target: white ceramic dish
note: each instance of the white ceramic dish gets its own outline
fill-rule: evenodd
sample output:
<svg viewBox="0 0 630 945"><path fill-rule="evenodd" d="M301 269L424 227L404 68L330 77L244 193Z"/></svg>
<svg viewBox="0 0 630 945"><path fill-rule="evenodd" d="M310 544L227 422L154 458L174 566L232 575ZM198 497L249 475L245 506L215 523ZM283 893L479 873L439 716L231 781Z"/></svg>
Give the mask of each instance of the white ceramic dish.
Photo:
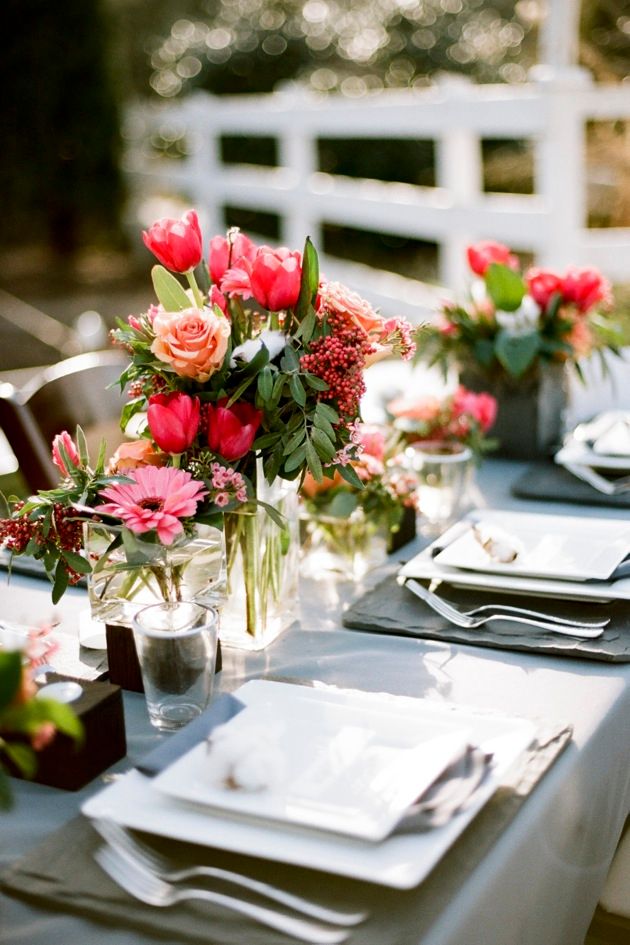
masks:
<svg viewBox="0 0 630 945"><path fill-rule="evenodd" d="M260 766L280 775L262 791L227 788L222 782L224 768L213 763L213 755L205 743L196 746L156 778L154 787L175 798L238 815L331 831L378 842L389 834L410 806L464 750L470 736L467 727L454 730L450 720L427 719L405 706L357 706L347 700L340 702L337 695L303 687L286 685L266 687L267 697L239 714L224 725L220 738L230 738L232 750L240 743L248 756L258 747Z"/></svg>
<svg viewBox="0 0 630 945"><path fill-rule="evenodd" d="M439 566L478 571L490 574L536 577L575 581L594 579L606 580L630 551L630 521L619 519L589 519L587 528L583 518L564 516L489 510L474 512L475 521L491 535L493 527L515 539L520 550L514 562L504 563L493 560L475 537L472 528L464 532L445 547L434 559Z"/></svg>
<svg viewBox="0 0 630 945"><path fill-rule="evenodd" d="M438 552L445 548L460 535L466 524L466 520L457 523L425 549L405 564L399 571L400 579L411 578L447 584L458 587L470 587L489 592L505 592L526 596L547 597L597 603L608 602L612 600L630 600L630 577L623 578L613 581L576 581L483 572L450 567L437 562ZM593 519L589 519L583 522L589 526ZM469 517L474 520L476 513L472 512Z"/></svg>
<svg viewBox="0 0 630 945"><path fill-rule="evenodd" d="M271 687L313 692L313 701L328 705L334 703L388 716L405 712L440 731L450 728L454 733L467 729L473 742L494 754L494 763L486 780L473 797L468 807L443 826L424 833L391 836L380 843L271 821L258 821L177 799L159 790L153 781L134 770L87 801L81 809L87 817L106 817L132 828L207 846L325 871L397 888L412 888L424 878L497 789L505 775L532 740L536 728L529 720L492 715L455 705L384 694L339 690L325 686L307 690L287 684L255 680L245 684L235 693L246 705L255 707L270 699ZM285 692L272 697L283 705L294 696Z"/></svg>

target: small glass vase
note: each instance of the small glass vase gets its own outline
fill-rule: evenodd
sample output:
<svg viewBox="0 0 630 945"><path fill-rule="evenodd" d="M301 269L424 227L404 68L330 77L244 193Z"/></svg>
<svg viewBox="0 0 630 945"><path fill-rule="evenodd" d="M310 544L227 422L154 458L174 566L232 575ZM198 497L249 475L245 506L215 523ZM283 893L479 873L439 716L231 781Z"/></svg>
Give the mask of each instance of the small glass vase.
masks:
<svg viewBox="0 0 630 945"><path fill-rule="evenodd" d="M385 562L388 554L388 537L386 525L377 518L368 518L361 507L354 510L350 516L345 518L303 511L301 516L303 567L305 576L316 579L333 573L352 581L360 580L369 571Z"/></svg>
<svg viewBox="0 0 630 945"><path fill-rule="evenodd" d="M260 463L256 472L256 499L272 507L282 516L283 524L278 524L262 506L252 503L224 515L224 524L227 558L227 600L221 612L220 638L222 645L249 650L260 650L266 647L296 620L298 611L299 542L297 481L288 481L278 478L270 485L265 481Z"/></svg>
<svg viewBox="0 0 630 945"><path fill-rule="evenodd" d="M88 592L92 618L110 625L130 627L136 614L141 608L160 602L193 601L209 606L219 606L226 596L226 561L224 535L221 530L208 525L196 525L193 535L183 535L168 546L144 540L142 535L133 536L133 547L126 547L122 544L111 547L119 533L103 524L90 523L85 526L85 549L93 569L88 578Z"/></svg>
<svg viewBox="0 0 630 945"><path fill-rule="evenodd" d="M429 442L418 442L408 446L405 451L405 460L417 478L418 533L428 537L437 537L466 509L474 474L474 459L471 449L459 443Z"/></svg>

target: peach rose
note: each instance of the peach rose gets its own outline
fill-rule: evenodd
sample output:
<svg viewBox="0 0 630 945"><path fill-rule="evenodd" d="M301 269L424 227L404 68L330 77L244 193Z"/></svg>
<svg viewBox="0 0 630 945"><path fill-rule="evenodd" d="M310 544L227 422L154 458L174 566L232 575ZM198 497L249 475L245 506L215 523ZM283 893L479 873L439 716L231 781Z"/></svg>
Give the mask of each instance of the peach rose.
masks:
<svg viewBox="0 0 630 945"><path fill-rule="evenodd" d="M170 365L178 375L191 378L201 383L205 382L221 365L225 356L231 331L230 322L209 310L192 307L179 312L160 312L154 317L153 326L156 336L151 346L151 350L158 359Z"/></svg>
<svg viewBox="0 0 630 945"><path fill-rule="evenodd" d="M387 409L392 416L398 419L407 419L428 422L435 420L440 415L442 408L440 400L434 397L429 396L422 400L410 400L404 397L397 398L388 404Z"/></svg>
<svg viewBox="0 0 630 945"><path fill-rule="evenodd" d="M120 445L109 461L107 471L111 475L118 473L123 474L141 466L151 465L156 466L164 466L167 456L161 452L157 452L146 438L133 441L125 442Z"/></svg>
<svg viewBox="0 0 630 945"><path fill-rule="evenodd" d="M376 313L370 304L363 298L340 283L336 282L328 282L320 284L318 299L318 311L339 315L361 328L368 334L375 332L381 336L383 332L384 319Z"/></svg>
<svg viewBox="0 0 630 945"><path fill-rule="evenodd" d="M311 473L307 471L302 484L301 490L304 495L309 498L313 498L317 495L343 484L345 482L337 470L332 478L324 477L320 483L313 477Z"/></svg>

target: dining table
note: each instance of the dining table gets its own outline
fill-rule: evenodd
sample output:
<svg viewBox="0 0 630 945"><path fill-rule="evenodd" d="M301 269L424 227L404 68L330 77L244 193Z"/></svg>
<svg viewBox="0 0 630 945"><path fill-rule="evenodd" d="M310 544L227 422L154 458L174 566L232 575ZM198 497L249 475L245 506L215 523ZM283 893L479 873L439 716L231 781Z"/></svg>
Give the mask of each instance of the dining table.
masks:
<svg viewBox="0 0 630 945"><path fill-rule="evenodd" d="M475 820L416 890L388 890L382 903L379 882L367 884L375 913L382 907L380 945L582 945L630 808L630 663L591 659L349 629L341 624L344 610L428 542L421 536L392 554L387 563L354 583L334 577L301 579L299 621L259 653L224 647L223 667L216 680L215 697L232 692L251 679L283 679L298 683L316 680L335 687L398 695L530 720L571 733L565 745L493 834L489 815L476 854ZM104 789L108 779L132 769L147 752L171 737L150 726L143 695L125 691L123 697L128 756L79 791L71 792L13 779L14 808L0 814L0 868L6 869L37 848L54 831L76 818L86 800ZM154 935L113 913L100 918L12 895L0 894L0 943L6 945L147 945L159 941L179 942L178 936ZM76 639L87 604L86 590L71 588L54 608L47 583L35 577L0 574L0 618L28 623L57 618L59 633ZM591 517L623 518L628 512L601 506L516 498L510 488L526 469L524 463L488 458L476 472L475 504L486 508L580 516L587 534ZM216 945L239 938L226 938L209 922L204 943ZM257 941L251 924L242 919L241 945ZM416 912L408 912L410 897L419 904ZM274 864L271 860L267 877L274 878ZM360 929L351 941L362 942ZM287 939L278 932L278 945Z"/></svg>

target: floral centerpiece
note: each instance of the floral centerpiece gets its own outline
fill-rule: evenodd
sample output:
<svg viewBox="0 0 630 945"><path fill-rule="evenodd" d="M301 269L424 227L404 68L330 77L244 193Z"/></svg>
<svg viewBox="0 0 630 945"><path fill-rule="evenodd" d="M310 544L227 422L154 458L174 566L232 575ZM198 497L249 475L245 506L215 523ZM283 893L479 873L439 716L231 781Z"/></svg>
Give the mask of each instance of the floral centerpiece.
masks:
<svg viewBox="0 0 630 945"><path fill-rule="evenodd" d="M566 368L570 365L581 378L580 359L598 354L605 369L604 353L609 350L618 355L622 336L610 315L612 296L610 284L596 269L570 267L562 274L535 267L523 270L517 257L503 244L487 241L467 247L468 262L474 277L466 301L445 301L434 324L425 330L422 356L432 364L439 364L445 373L449 367L458 367L461 383L475 391L489 390L498 398L500 407L495 432L504 455L520 458L543 456L561 439L567 397Z"/></svg>
<svg viewBox="0 0 630 945"><path fill-rule="evenodd" d="M414 352L410 326L403 319L383 319L363 299L339 283L320 280L317 253L308 238L303 252L257 245L235 229L211 239L206 263L198 217L192 209L179 220L161 219L143 234L145 243L161 263L151 270L158 302L143 314L119 321L112 338L129 353L129 363L119 379L130 395L121 415L123 429L137 413L147 417L141 440L131 444L105 469L103 452L92 469L82 442L58 444L65 477L59 488L32 498L2 524L15 552L27 551L43 558L55 581L56 595L81 573L92 572L91 563L78 556L82 533L78 520L93 515L119 528L113 539L124 555L115 565L119 571L148 552L137 539L145 535L149 544L167 546L198 523L224 525L227 550L227 604L223 616L223 640L233 607L241 606L245 640L264 642L270 616L293 600L298 541L288 514L300 479L308 470L315 480L339 476L357 486L361 483L352 465L358 447L353 436L364 386L363 372L372 360L394 353L408 359ZM25 541L17 537L20 529L31 530L42 527Z"/></svg>
<svg viewBox="0 0 630 945"><path fill-rule="evenodd" d="M382 562L395 535L400 528L406 510L416 510L416 479L396 461L400 451L400 439L394 430L360 423L353 434L360 451L352 466L361 484L359 488L337 474L331 479L317 481L308 472L301 487L305 554L312 560L312 571L337 570L352 578L360 578L370 567Z"/></svg>
<svg viewBox="0 0 630 945"><path fill-rule="evenodd" d="M46 662L53 649L48 634L49 628L43 627L28 633L25 650L15 646L9 641L0 641L0 809L6 809L11 806L11 795L7 774L17 772L24 777L32 778L36 774L37 766L36 753L42 750L61 732L77 740L81 738L82 726L71 708L52 699L36 698L37 688L32 676L36 668Z"/></svg>
<svg viewBox="0 0 630 945"><path fill-rule="evenodd" d="M471 271L477 277L472 283L468 300L461 302L445 302L436 323L425 331L422 355L445 369L451 364L474 363L489 374L504 373L513 378L521 378L542 363L573 364L579 372L579 360L595 352L601 353L608 348L618 353L619 333L606 313L612 305L611 286L596 269L571 267L563 275L539 268L530 268L523 272L516 256L503 244L487 241L468 247L467 256Z"/></svg>
<svg viewBox="0 0 630 945"><path fill-rule="evenodd" d="M487 392L475 393L460 385L455 391L442 397L430 396L414 398L408 396L398 397L386 406L395 427L406 444L429 444L441 447L442 451L448 452L454 445L462 444L470 448L477 457L496 447L495 442L486 436L494 425L497 415L497 400Z"/></svg>

